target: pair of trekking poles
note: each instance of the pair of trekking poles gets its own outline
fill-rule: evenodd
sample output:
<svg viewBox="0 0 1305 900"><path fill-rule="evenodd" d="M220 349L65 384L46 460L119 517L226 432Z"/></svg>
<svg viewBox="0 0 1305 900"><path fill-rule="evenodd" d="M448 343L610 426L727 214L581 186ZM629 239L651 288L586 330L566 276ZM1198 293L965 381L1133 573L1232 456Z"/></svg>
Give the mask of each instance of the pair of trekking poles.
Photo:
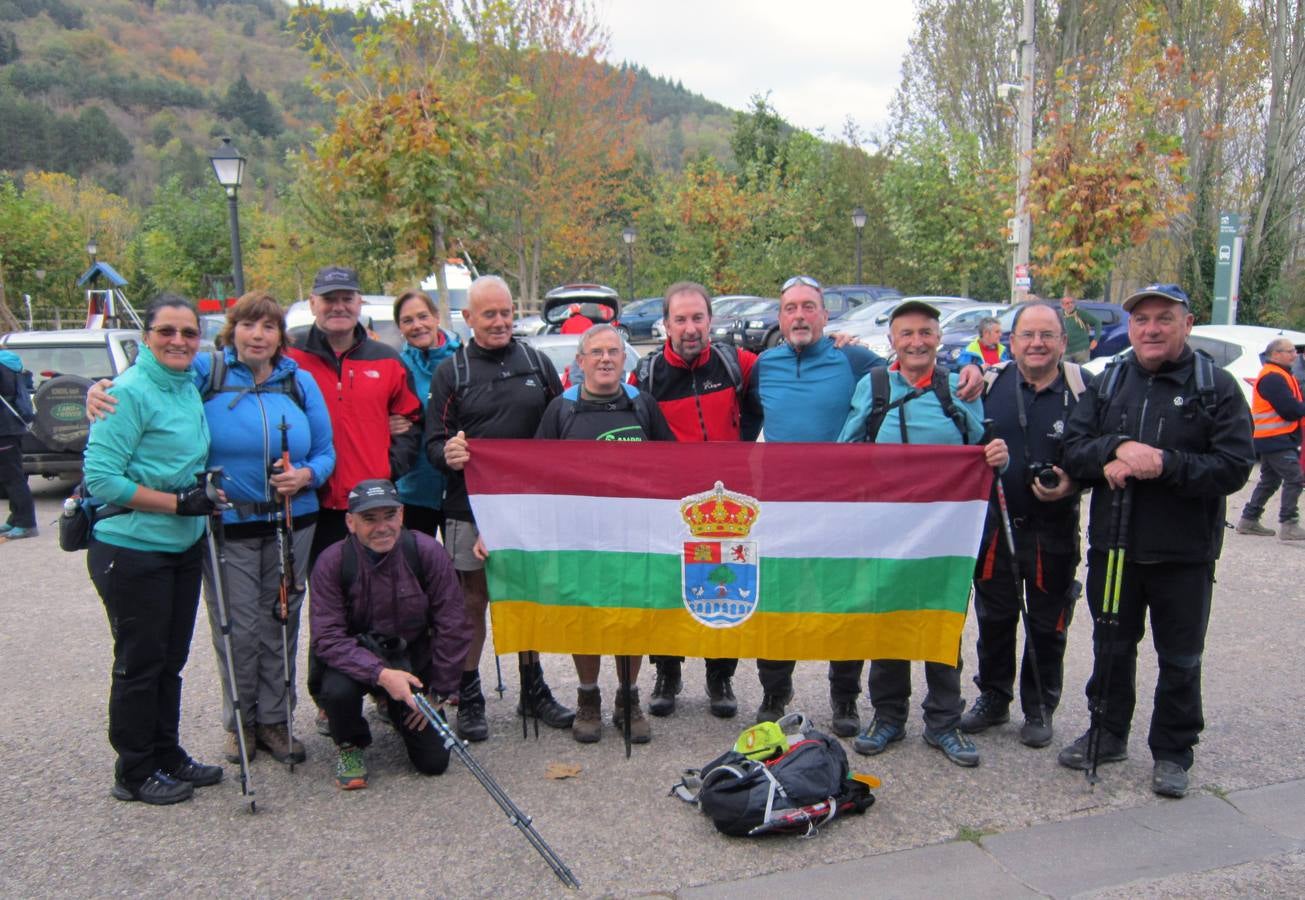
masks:
<svg viewBox="0 0 1305 900"><path fill-rule="evenodd" d="M242 797L248 802L251 813L256 812L256 802L243 717L236 679L231 640L232 625L228 606L223 573L226 565L224 527L219 516L210 518L207 524L207 540L213 577L219 628L222 638L225 659L227 698L233 710L239 760ZM279 581L278 598L271 613L281 626L284 696L285 700L289 771L294 772L293 690L289 641L289 597L296 592L293 535L292 498L285 495L276 522L278 549ZM282 471L288 471L291 467L288 438L289 425L283 415L280 426ZM206 471L206 487L214 502L223 472L221 466Z"/></svg>
<svg viewBox="0 0 1305 900"><path fill-rule="evenodd" d="M1113 668L1113 646L1119 628L1119 608L1132 499L1132 485L1130 481L1123 489L1112 491L1111 529L1107 559L1106 585L1103 594L1102 609L1097 621L1102 637L1094 637L1094 658L1099 655L1104 643L1107 650L1101 672L1089 704L1090 720L1088 739L1088 767L1086 776L1089 785L1094 786L1099 780L1097 772L1110 682ZM1048 723L1048 715L1029 611L1026 585L1021 574L1003 482L997 472L995 482L1003 530L1025 633L1025 644L1032 669L1039 713L1043 723ZM984 443L991 438L993 420L987 419L984 423Z"/></svg>

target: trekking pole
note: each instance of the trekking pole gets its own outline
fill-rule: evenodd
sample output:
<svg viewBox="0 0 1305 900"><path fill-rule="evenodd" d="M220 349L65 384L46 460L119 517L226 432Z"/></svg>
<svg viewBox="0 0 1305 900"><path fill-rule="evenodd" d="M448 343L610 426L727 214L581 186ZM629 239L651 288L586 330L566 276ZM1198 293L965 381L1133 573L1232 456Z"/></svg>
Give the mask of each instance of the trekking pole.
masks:
<svg viewBox="0 0 1305 900"><path fill-rule="evenodd" d="M521 696L520 705L522 720L522 729L523 739L529 738L528 719L533 718L535 737L538 741L539 733L539 723L538 716L533 709L528 711L533 695L534 674L532 666L525 661L525 653L521 651L518 655L519 676L521 687Z"/></svg>
<svg viewBox="0 0 1305 900"><path fill-rule="evenodd" d="M504 697L505 687L502 676L502 671L500 657L495 653L495 662L497 683L495 689L499 696L500 700Z"/></svg>
<svg viewBox="0 0 1305 900"><path fill-rule="evenodd" d="M1126 554L1127 533L1132 501L1132 483L1126 481L1125 488L1112 493L1111 522L1111 539L1107 554L1106 578L1098 624L1103 637L1095 642L1094 652L1100 654L1104 643L1105 651L1101 672L1090 708L1091 713L1088 739L1088 758L1087 781L1091 787L1100 781L1097 773L1110 682L1113 674L1114 644L1118 636L1120 595Z"/></svg>
<svg viewBox="0 0 1305 900"><path fill-rule="evenodd" d="M289 772L293 773L295 764L294 749L292 681L288 633L289 605L290 594L296 592L293 541L292 497L284 494L282 509L277 522L278 555L280 571L279 598L274 607L274 616L281 626L283 665L283 686L286 710L286 725L289 750L288 763ZM282 472L290 472L291 466L288 439L289 426L283 414L279 428L281 432L281 454Z"/></svg>
<svg viewBox="0 0 1305 900"><path fill-rule="evenodd" d="M219 627L223 641L228 697L233 708L241 774L241 794L248 800L251 813L256 812L255 792L252 782L239 696L237 689L231 641L231 627L222 572L225 565L224 532L221 516L209 516L206 524L207 540L212 568ZM222 467L205 470L207 487L213 489L221 481Z"/></svg>
<svg viewBox="0 0 1305 900"><path fill-rule="evenodd" d="M569 868L533 826L531 818L521 811L497 782L481 766L468 749L465 743L458 738L441 715L421 693L414 693L413 698L418 709L444 743L445 747L457 756L506 814L510 823L521 831L531 845L546 861L565 886L578 889L581 885Z"/></svg>
<svg viewBox="0 0 1305 900"><path fill-rule="evenodd" d="M632 702L630 678L631 666L630 657L617 655L616 660L618 666L624 716L622 726L625 754L626 758L630 759L632 742L631 735L631 716Z"/></svg>

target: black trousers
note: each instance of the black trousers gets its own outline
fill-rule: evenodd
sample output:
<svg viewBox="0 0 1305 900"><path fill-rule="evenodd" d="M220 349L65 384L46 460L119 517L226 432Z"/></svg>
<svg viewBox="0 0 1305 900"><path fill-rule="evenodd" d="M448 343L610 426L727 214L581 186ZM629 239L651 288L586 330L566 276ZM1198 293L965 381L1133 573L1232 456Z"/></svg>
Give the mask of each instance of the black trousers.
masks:
<svg viewBox="0 0 1305 900"><path fill-rule="evenodd" d="M134 788L156 771L173 772L188 759L178 740L182 683L181 672L187 660L199 601L202 541L181 553L145 552L92 540L87 553L87 567L104 604L113 641L113 662L109 703L109 742L118 755L115 771L117 780Z"/></svg>
<svg viewBox="0 0 1305 900"><path fill-rule="evenodd" d="M0 485L8 499L10 513L7 524L21 528L31 528L36 526L35 506L22 465L21 436L0 436Z"/></svg>
<svg viewBox="0 0 1305 900"><path fill-rule="evenodd" d="M1101 624L1100 615L1105 584L1106 553L1091 551L1088 558L1088 598L1094 617L1094 669L1085 691L1091 705L1109 670L1102 721L1108 732L1127 740L1135 705L1135 678L1137 647L1145 632L1148 610L1158 662L1158 674L1148 743L1155 760L1169 760L1189 769L1194 759L1193 749L1204 726L1201 691L1201 662L1211 606L1214 563L1126 563L1123 569L1118 628Z"/></svg>
<svg viewBox="0 0 1305 900"><path fill-rule="evenodd" d="M348 534L344 510L327 509L323 507L318 510L313 542L309 554L309 572L311 573L317 559L326 548L345 538Z"/></svg>
<svg viewBox="0 0 1305 900"><path fill-rule="evenodd" d="M440 775L448 768L449 751L429 723L419 731L409 730L403 722L412 711L404 704L392 698L381 689L376 689L355 680L336 669L323 665L320 692L317 699L329 718L332 739L338 746L347 743L362 748L370 746L372 738L368 724L363 716L363 699L366 694L377 692L386 699L389 717L404 742L410 760L418 771L427 775Z"/></svg>
<svg viewBox="0 0 1305 900"><path fill-rule="evenodd" d="M715 678L732 678L736 671L738 662L737 658L714 658L704 660L705 666L705 672L708 679ZM650 661L659 667L667 663L681 664L685 658L680 656L672 656L656 655L649 657Z"/></svg>
<svg viewBox="0 0 1305 900"><path fill-rule="evenodd" d="M442 510L414 504L405 504L403 514L404 518L403 525L411 531L419 531L433 538L442 539L444 527L444 515Z"/></svg>
<svg viewBox="0 0 1305 900"><path fill-rule="evenodd" d="M1260 476L1250 499L1243 509L1242 517L1258 520L1264 512L1269 501L1281 485L1282 491L1279 516L1280 523L1297 522L1299 517L1298 504L1305 482L1305 474L1302 470L1299 448L1266 452L1260 456Z"/></svg>
<svg viewBox="0 0 1305 900"><path fill-rule="evenodd" d="M860 696L860 681L864 663L860 660L830 661L828 671L831 703L854 701ZM765 693L786 696L792 696L792 676L797 662L790 660L775 660L757 659L758 677Z"/></svg>
<svg viewBox="0 0 1305 900"><path fill-rule="evenodd" d="M1063 690L1063 662L1069 625L1080 588L1074 580L1079 553L1050 553L1040 550L1035 538L1017 543L1020 573L1027 599L1031 635L1027 635L1020 665L1020 702L1025 718L1040 719L1038 696L1029 644L1037 657L1044 706L1049 714L1057 709ZM992 691L1011 702L1015 680L1017 635L1022 628L1019 596L1010 564L1009 552L1003 538L998 534L980 558L976 580L974 605L978 631L978 671L973 681L981 691Z"/></svg>

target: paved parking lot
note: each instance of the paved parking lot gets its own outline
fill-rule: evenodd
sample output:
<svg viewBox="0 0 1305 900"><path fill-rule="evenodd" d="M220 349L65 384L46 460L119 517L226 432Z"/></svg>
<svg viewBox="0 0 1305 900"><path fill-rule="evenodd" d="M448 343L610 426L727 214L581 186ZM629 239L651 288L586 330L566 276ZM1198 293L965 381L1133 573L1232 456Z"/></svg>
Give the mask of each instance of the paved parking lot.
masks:
<svg viewBox="0 0 1305 900"><path fill-rule="evenodd" d="M1130 761L1103 768L1102 784L1089 791L1082 775L1057 767L1054 752L1088 724L1082 690L1090 660L1090 622L1081 610L1071 629L1065 696L1052 747L1036 752L1017 743L1018 722L978 737L983 765L963 771L921 742L918 708L912 713L907 740L875 760L853 756L854 766L883 778L877 804L863 817L834 823L815 839L731 839L718 836L706 819L666 794L681 768L701 765L729 746L761 699L752 662L742 662L735 684L742 715L732 722L709 716L700 663L686 663L686 691L673 718L653 721L654 741L625 759L617 731L609 727L600 744L581 747L562 731L523 740L517 719L515 661L504 657L505 698L490 694L491 740L472 749L580 878L584 895L668 895L714 884L714 895L790 893L853 872L842 893L894 894L892 860L905 860L916 880L899 884L903 896L965 891L965 865L978 876L1018 834L1054 835L1071 828L1061 843L1048 843L1040 881L1025 883L1033 894L1059 895L1107 888L1073 882L1068 865L1075 849L1103 839L1097 816L1127 813L1145 850L1151 816L1196 821L1228 798L1305 777L1305 744L1300 723L1303 547L1229 532L1214 603L1204 676L1207 726L1193 771L1193 797L1174 803L1151 795L1145 732L1156 668L1149 647L1139 663L1139 700ZM333 748L313 731L311 709L302 706L296 724L310 757L291 774L263 754L253 763L258 813L242 805L234 765L223 783L176 807L153 808L111 800L112 755L105 736L109 638L100 602L86 575L83 556L60 553L51 527L64 487L35 483L42 536L0 547L0 718L4 723L1 780L8 820L0 834L0 895L95 895L553 896L567 893L467 771L454 760L447 775L432 780L410 773L398 739L382 727L368 759L373 781L366 792L343 793L332 788ZM1149 894L1300 894L1305 888L1300 836L1295 845L1265 846L1266 859L1250 863L1210 856L1205 874L1150 890ZM205 761L220 761L219 687L206 623L201 613L186 674L181 738L189 751ZM794 705L827 728L829 712L823 664L799 664ZM560 698L574 702L575 674L568 658L549 657L545 669ZM551 762L575 763L582 771L566 781L544 777ZM731 883L768 873L805 873L809 879ZM609 660L602 679L609 711L615 681ZM967 628L965 667L973 674L973 622ZM493 659L487 656L481 678L494 685ZM916 666L916 697L923 694L922 672ZM1067 860L1060 883L1055 854ZM918 857L884 856L917 848ZM1157 837L1154 854L1170 853Z"/></svg>

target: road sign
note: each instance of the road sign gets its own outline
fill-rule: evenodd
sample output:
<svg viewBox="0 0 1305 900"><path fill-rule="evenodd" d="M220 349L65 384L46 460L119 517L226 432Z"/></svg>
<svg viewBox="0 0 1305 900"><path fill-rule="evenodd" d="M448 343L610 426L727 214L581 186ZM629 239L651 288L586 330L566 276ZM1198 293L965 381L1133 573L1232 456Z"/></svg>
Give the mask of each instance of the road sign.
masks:
<svg viewBox="0 0 1305 900"><path fill-rule="evenodd" d="M1015 281L1015 286L1017 290L1028 290L1031 286L1031 281L1027 265L1017 264L1014 269Z"/></svg>
<svg viewBox="0 0 1305 900"><path fill-rule="evenodd" d="M1240 224L1240 215L1233 213L1225 212L1220 214L1219 227L1215 251L1216 255L1216 266L1211 320L1213 324L1235 324L1236 313L1235 300L1237 289L1235 269L1239 238Z"/></svg>

